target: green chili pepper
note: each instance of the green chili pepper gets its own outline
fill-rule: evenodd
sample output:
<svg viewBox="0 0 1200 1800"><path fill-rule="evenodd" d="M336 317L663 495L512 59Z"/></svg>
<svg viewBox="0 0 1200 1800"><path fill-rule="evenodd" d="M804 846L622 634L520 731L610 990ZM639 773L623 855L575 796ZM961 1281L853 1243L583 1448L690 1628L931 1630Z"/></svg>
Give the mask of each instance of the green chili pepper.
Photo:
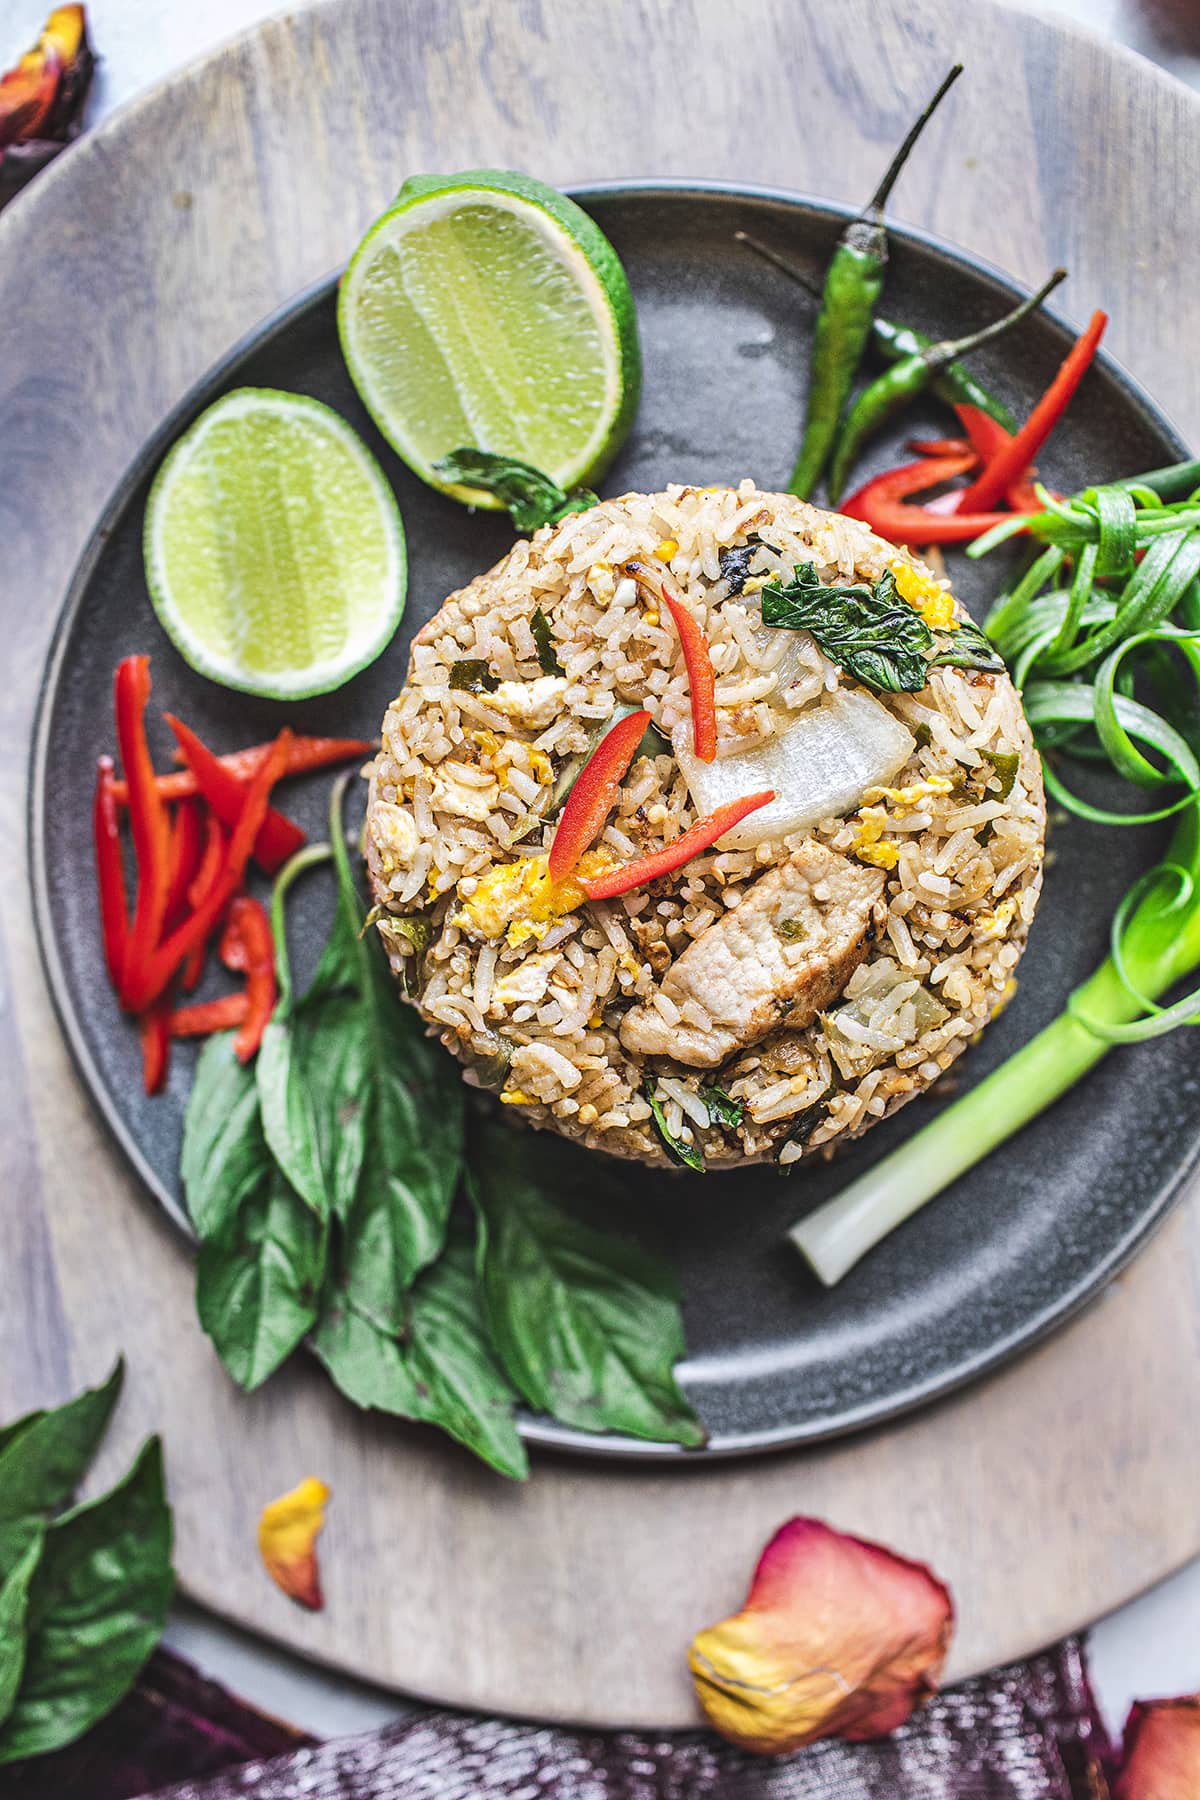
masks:
<svg viewBox="0 0 1200 1800"><path fill-rule="evenodd" d="M1014 434L1017 422L1008 407L985 387L960 363L953 362L935 376L932 386L935 394L949 405L967 404L983 412ZM876 314L872 319L870 347L883 362L892 363L931 347L933 339L917 329ZM821 289L808 275L770 247L746 232L738 231L735 238L777 268L817 300L821 300Z"/></svg>
<svg viewBox="0 0 1200 1800"><path fill-rule="evenodd" d="M791 493L806 499L824 469L832 449L840 417L869 338L874 311L881 294L888 253L883 211L892 189L919 135L949 88L962 72L962 65L956 63L909 132L867 206L844 230L826 272L821 309L814 331L806 421L800 454L789 484Z"/></svg>
<svg viewBox="0 0 1200 1800"><path fill-rule="evenodd" d="M937 372L1008 331L1040 306L1047 296L1066 277L1066 270L1059 267L1038 292L1028 298L1002 318L961 339L936 342L896 362L864 390L851 407L841 428L828 481L830 500L836 504L844 488L846 477L864 441L927 387Z"/></svg>

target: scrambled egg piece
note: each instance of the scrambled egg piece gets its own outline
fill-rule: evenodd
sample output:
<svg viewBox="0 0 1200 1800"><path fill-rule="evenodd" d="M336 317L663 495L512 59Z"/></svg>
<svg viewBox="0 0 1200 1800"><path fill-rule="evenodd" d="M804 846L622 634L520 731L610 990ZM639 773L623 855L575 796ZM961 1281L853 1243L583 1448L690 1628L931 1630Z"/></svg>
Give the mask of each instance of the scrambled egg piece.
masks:
<svg viewBox="0 0 1200 1800"><path fill-rule="evenodd" d="M887 800L897 809L897 816L902 817L917 807L923 799L949 794L954 790L952 781L944 777L935 776L901 788L881 786L868 789L864 798L871 803Z"/></svg>
<svg viewBox="0 0 1200 1800"><path fill-rule="evenodd" d="M919 612L927 625L934 630L950 631L957 628L954 601L951 594L930 577L925 575L912 564L899 558L890 566L898 590L903 598Z"/></svg>
<svg viewBox="0 0 1200 1800"><path fill-rule="evenodd" d="M1015 897L1010 896L1002 901L993 911L982 911L976 915L975 924L976 930L987 938L999 938L1005 934L1015 915L1017 903Z"/></svg>
<svg viewBox="0 0 1200 1800"><path fill-rule="evenodd" d="M562 698L568 685L564 676L542 675L531 682L519 681L502 681L486 698L487 705L523 727L541 729L551 723L560 710Z"/></svg>
<svg viewBox="0 0 1200 1800"><path fill-rule="evenodd" d="M577 909L587 898L576 880L569 878L556 884L548 875L548 856L537 856L497 865L481 877L474 891L455 918L454 923L490 939L505 936L513 949L532 939L540 941L559 918ZM579 872L585 879L597 876L612 863L610 858L601 852L589 851L580 859Z"/></svg>
<svg viewBox="0 0 1200 1800"><path fill-rule="evenodd" d="M887 815L881 808L867 807L861 811L858 831L851 851L858 860L885 870L892 870L898 862L899 849L895 842L883 838L883 832L887 822Z"/></svg>
<svg viewBox="0 0 1200 1800"><path fill-rule="evenodd" d="M372 824L372 833L379 856L382 872L389 877L410 866L419 846L420 840L415 820L407 810L391 803L380 801L375 806Z"/></svg>

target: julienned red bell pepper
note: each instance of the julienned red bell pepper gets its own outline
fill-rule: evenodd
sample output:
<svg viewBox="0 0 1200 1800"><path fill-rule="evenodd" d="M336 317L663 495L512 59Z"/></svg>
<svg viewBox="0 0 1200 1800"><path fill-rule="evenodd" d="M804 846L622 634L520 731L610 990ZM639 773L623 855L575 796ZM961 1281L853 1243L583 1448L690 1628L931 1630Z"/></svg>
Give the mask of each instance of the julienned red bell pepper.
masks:
<svg viewBox="0 0 1200 1800"><path fill-rule="evenodd" d="M1049 386L1020 430L987 463L975 481L963 491L958 509L964 514L977 513L995 504L1014 484L1019 483L1061 417L1094 358L1108 321L1106 313L1097 309L1085 330L1072 347Z"/></svg>
<svg viewBox="0 0 1200 1800"><path fill-rule="evenodd" d="M246 991L238 991L210 1001L194 1003L170 1012L170 1036L175 1037L188 1037L206 1035L242 1026L248 1015L250 1003Z"/></svg>
<svg viewBox="0 0 1200 1800"><path fill-rule="evenodd" d="M301 775L358 758L365 758L375 747L370 741L310 736L295 736L285 776ZM168 802L194 797L201 791L192 770L185 768L156 776L159 797ZM259 744L219 756L221 766L244 783L251 779L268 745ZM126 804L129 797L126 782L116 780L113 793L118 804ZM182 760L182 753L176 748L175 757Z"/></svg>
<svg viewBox="0 0 1200 1800"><path fill-rule="evenodd" d="M841 503L841 512L863 521L892 544L914 546L968 541L1012 517L1008 512L981 513L937 512L910 500L910 496L927 491L976 467L977 459L973 451L963 456L925 459L886 472L874 478Z"/></svg>
<svg viewBox="0 0 1200 1800"><path fill-rule="evenodd" d="M552 880L560 881L570 874L602 829L641 739L652 721L649 712L640 710L622 719L607 732L581 770L564 805L549 852L547 869Z"/></svg>
<svg viewBox="0 0 1200 1800"><path fill-rule="evenodd" d="M188 901L193 910L202 904L221 870L226 846L226 837L220 822L210 810L205 817L205 840L199 867L188 889ZM206 945L202 942L188 955L183 965L181 977L184 990L191 993L198 984L204 968Z"/></svg>
<svg viewBox="0 0 1200 1800"><path fill-rule="evenodd" d="M626 570L639 584L648 589L656 600L667 607L680 637L688 679L693 721L693 747L698 759L706 763L715 760L717 745L717 729L714 674L708 642L703 631L683 601L670 593L661 571L657 571L639 559L631 559L625 565Z"/></svg>
<svg viewBox="0 0 1200 1800"><path fill-rule="evenodd" d="M105 961L111 982L119 992L123 976L129 927L123 860L117 807L114 795L114 765L111 757L103 756L98 759L92 818L95 860Z"/></svg>
<svg viewBox="0 0 1200 1800"><path fill-rule="evenodd" d="M172 714L166 713L164 717L174 734L205 799L224 825L231 829L239 815L247 785L226 769L218 758L190 728ZM273 875L306 841L303 831L283 815L271 808L263 824L254 847L255 858L266 874Z"/></svg>
<svg viewBox="0 0 1200 1800"><path fill-rule="evenodd" d="M247 1009L234 1045L235 1055L245 1063L257 1052L265 1029L275 1009L277 993L275 947L268 913L257 900L245 895L237 895L231 903L219 950L222 961L230 968L245 972Z"/></svg>
<svg viewBox="0 0 1200 1800"><path fill-rule="evenodd" d="M235 826L224 851L219 873L189 918L173 931L146 962L138 967L135 981L131 983L131 1004L136 1011L144 1010L164 992L173 975L195 949L205 943L228 904L241 885L253 847L268 811L270 792L285 768L290 732L285 728L269 752L246 792Z"/></svg>
<svg viewBox="0 0 1200 1800"><path fill-rule="evenodd" d="M713 845L716 841L750 814L774 800L775 790L767 790L723 805L694 824L671 844L631 863L617 866L592 879L579 881L579 885L590 900L610 899L632 891L678 869Z"/></svg>
<svg viewBox="0 0 1200 1800"><path fill-rule="evenodd" d="M204 825L200 806L193 798L180 803L176 811L171 842L171 876L165 920L168 926L176 923L188 900L188 890L198 871L204 846Z"/></svg>
<svg viewBox="0 0 1200 1800"><path fill-rule="evenodd" d="M151 689L149 658L131 655L118 664L114 681L116 726L122 764L129 789L129 815L137 867L137 889L133 920L128 936L119 993L123 1004L132 1010L141 1010L138 976L158 944L162 933L169 896L171 871L171 822L157 789L145 732L144 716Z"/></svg>
<svg viewBox="0 0 1200 1800"><path fill-rule="evenodd" d="M171 1009L168 995L164 995L139 1015L138 1022L143 1062L143 1084L146 1095L153 1095L159 1092L165 1080L169 1063Z"/></svg>

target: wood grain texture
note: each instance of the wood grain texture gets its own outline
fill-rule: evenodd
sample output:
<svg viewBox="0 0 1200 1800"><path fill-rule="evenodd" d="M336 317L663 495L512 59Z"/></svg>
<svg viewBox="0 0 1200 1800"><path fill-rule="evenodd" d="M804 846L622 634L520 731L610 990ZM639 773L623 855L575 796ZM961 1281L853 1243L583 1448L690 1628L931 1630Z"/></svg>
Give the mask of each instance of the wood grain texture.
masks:
<svg viewBox="0 0 1200 1800"><path fill-rule="evenodd" d="M508 1488L423 1434L361 1419L306 1365L247 1400L228 1385L193 1320L190 1256L107 1145L68 1063L37 966L24 873L24 782L37 681L65 584L94 517L141 441L202 370L276 304L339 262L408 170L523 164L557 182L627 176L706 176L786 186L847 201L862 197L941 69L960 56L969 72L898 193L896 212L1031 281L1059 259L1071 265L1073 305L1113 312L1112 349L1166 404L1186 437L1200 438L1200 361L1182 352L1200 323L1200 238L1184 229L1200 177L1200 101L1141 62L1090 39L978 0L597 0L344 0L269 23L126 109L67 154L0 218L0 854L8 878L0 891L0 1416L67 1394L125 1348L132 1379L96 1481L108 1479L147 1429L165 1430L183 1586L213 1609L324 1661L438 1700L557 1719L666 1726L694 1719L682 1653L693 1630L738 1604L760 1543L792 1511L814 1512L931 1560L955 1587L961 1622L950 1673L964 1674L1033 1648L1121 1601L1200 1550L1200 1199L1191 1198L1132 1269L1071 1329L998 1377L903 1424L818 1451L688 1472L588 1466L542 1456L526 1488ZM309 1471L335 1486L323 1553L328 1610L303 1616L269 1586L252 1549L259 1506Z"/></svg>

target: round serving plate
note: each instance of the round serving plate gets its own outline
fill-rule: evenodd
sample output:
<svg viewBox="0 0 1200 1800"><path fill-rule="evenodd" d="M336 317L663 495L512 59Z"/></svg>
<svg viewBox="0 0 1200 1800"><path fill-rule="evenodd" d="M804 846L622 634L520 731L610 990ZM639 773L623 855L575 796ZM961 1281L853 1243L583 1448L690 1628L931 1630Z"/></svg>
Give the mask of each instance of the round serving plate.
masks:
<svg viewBox="0 0 1200 1800"><path fill-rule="evenodd" d="M505 519L470 513L418 482L376 433L350 381L337 343L333 278L307 292L242 341L180 404L127 470L78 564L48 662L37 718L28 811L38 937L54 998L75 1059L100 1112L146 1185L177 1222L186 1224L178 1178L180 1138L195 1052L176 1053L166 1094L144 1097L135 1029L118 1011L104 976L90 863L88 769L113 742L110 672L122 654L152 652L153 716L176 710L219 749L264 739L289 722L303 731L371 736L403 680L411 637L451 591L494 562L512 540ZM923 1099L826 1163L805 1164L789 1179L763 1167L703 1178L628 1168L620 1226L667 1255L681 1272L689 1353L680 1375L712 1437L703 1453L588 1434L529 1416L521 1424L529 1441L595 1456L666 1457L685 1464L822 1439L898 1415L992 1368L1061 1323L1113 1276L1163 1215L1195 1160L1200 1134L1200 1088L1185 1033L1110 1058L1091 1077L894 1235L831 1293L819 1288L784 1242L784 1228L930 1119L940 1101ZM383 657L338 692L289 707L225 691L187 668L158 626L147 596L140 549L147 488L168 447L212 399L238 385L293 389L330 403L365 437L395 487L408 533L411 589L403 627ZM753 256L734 235L745 229L818 278L846 213L782 193L717 185L626 182L577 190L622 257L637 301L647 378L636 427L604 485L605 493L753 479L767 490L785 485L801 420L814 305L800 288ZM1070 990L1103 956L1112 908L1153 852L1155 835L1054 821L1045 891L1014 1001L939 1091L976 1082L1061 1009ZM1184 449L1169 425L1111 358L1099 359L1045 457L1046 477L1062 490L1174 460ZM922 234L893 229L887 310L936 336L961 335L1008 309L1017 290L998 273ZM1054 371L1072 333L1045 313L977 358L978 373L1023 417ZM944 434L948 415L931 400L874 443L860 476L903 459L907 436ZM328 898L314 882L298 898L292 946L302 975L313 964L328 918ZM1006 570L1001 556L975 564L956 554L949 563L956 590L979 617ZM289 788L288 810L319 836L327 784L317 779ZM152 747L165 765L171 741L157 726Z"/></svg>

